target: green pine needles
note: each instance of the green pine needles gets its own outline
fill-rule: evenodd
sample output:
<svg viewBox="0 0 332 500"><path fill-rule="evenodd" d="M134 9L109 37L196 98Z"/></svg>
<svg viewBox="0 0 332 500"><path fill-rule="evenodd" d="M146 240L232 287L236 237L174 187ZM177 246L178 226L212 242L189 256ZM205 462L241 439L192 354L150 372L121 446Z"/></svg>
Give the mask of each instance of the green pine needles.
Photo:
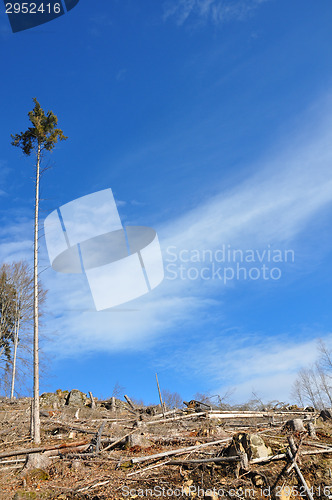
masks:
<svg viewBox="0 0 332 500"><path fill-rule="evenodd" d="M11 145L20 147L25 155L30 156L32 151L36 151L39 147L41 152L42 150L51 151L59 140L66 140L67 138L59 128L56 128L58 121L57 116L52 111L44 112L36 98L33 98L35 105L33 110L28 113L29 118L33 126L28 128L26 131L19 134L11 135L13 140Z"/></svg>

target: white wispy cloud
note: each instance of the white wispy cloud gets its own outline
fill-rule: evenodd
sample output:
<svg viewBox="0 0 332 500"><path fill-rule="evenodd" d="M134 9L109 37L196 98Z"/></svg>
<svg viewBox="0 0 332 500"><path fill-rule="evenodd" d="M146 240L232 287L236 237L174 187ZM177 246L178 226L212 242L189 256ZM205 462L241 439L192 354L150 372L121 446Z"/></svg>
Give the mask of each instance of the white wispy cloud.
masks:
<svg viewBox="0 0 332 500"><path fill-rule="evenodd" d="M164 5L164 20L171 18L175 19L175 20L178 25L182 25L190 19L197 19L205 22L210 21L216 24L227 22L234 20L241 20L248 16L248 14L259 7L263 3L270 0L236 0L232 1L218 0L177 0L173 2L166 2Z"/></svg>
<svg viewBox="0 0 332 500"><path fill-rule="evenodd" d="M223 243L244 248L262 248L269 244L282 248L294 244L299 237L307 237L308 225L330 212L332 200L332 150L330 146L332 137L332 121L328 121L311 131L310 141L306 135L295 148L286 146L272 160L269 155L251 168L255 172L251 178L229 191L225 191L202 203L188 213L157 228L163 250L173 245L179 249L219 249ZM141 349L142 343L147 341L147 345L178 326L181 321L187 324L197 321L198 311L207 306L205 301L222 298L225 288L221 282L208 282L184 280L166 280L153 292L129 304L126 309L136 309L131 311L97 313L93 312L75 313L75 309L90 300L89 308L93 307L89 291L84 279L79 286L71 277L55 276L51 270L44 275L49 281L53 297L61 317L61 310L66 311L61 320L68 343L72 340L77 349L98 350L102 348L106 350L120 349L124 346ZM301 265L299 261L293 272Z"/></svg>
<svg viewBox="0 0 332 500"><path fill-rule="evenodd" d="M307 115L305 123L310 124L287 140L278 143L273 151L266 152L265 156L251 166L252 176L229 190L223 190L213 197L197 204L195 209L156 228L164 251L170 244L180 249L217 249L224 243L241 248L262 248L269 244L282 248L294 245L300 239L303 245L302 252L311 245L310 240L319 239L319 234L315 232L314 223L328 217L331 213L332 199L332 134L331 103L328 98L315 112L322 117L323 109L325 118L318 122L316 114ZM71 356L92 352L107 352L148 349L180 330L182 324L188 332L192 325L204 329L209 320L209 311L214 301L219 304L227 290L220 281L165 280L155 291L121 308L97 313L93 309L93 302L84 276L62 275L49 269L43 275L45 286L50 289L49 300L51 314L47 328L58 331L60 341L51 347L54 356ZM241 343L235 343L229 347L224 367L238 374L237 384L240 392L248 391L249 385L259 389L268 383L286 387L289 374L294 375L294 358L302 362L312 361L314 341L303 342L296 346L283 338L283 345L267 343L265 347L259 347L249 335L246 348L241 347ZM27 234L27 221L7 225L7 237L11 230L15 236L12 247L8 238L0 248L2 257L17 255L18 249L24 254L31 250L31 241ZM220 354L224 351L219 341L199 346L197 351L203 364L211 367L205 374L215 380L215 386L222 382L216 375L220 372ZM41 260L47 261L46 248L42 245ZM227 336L220 318L220 338ZM295 277L301 264L299 260L294 271ZM174 350L174 360L178 353ZM272 371L271 366L278 367Z"/></svg>
<svg viewBox="0 0 332 500"><path fill-rule="evenodd" d="M0 218L0 237L1 241L0 248L0 262L6 262L24 260L30 260L32 255L33 243L33 221L25 217L18 217L9 213L1 217Z"/></svg>
<svg viewBox="0 0 332 500"><path fill-rule="evenodd" d="M252 391L257 392L264 401L275 399L282 400L290 396L293 383L300 368L313 365L318 358L317 343L317 332L311 338L291 340L285 336L271 339L266 337L262 339L259 335L244 335L226 332L218 338L189 345L184 351L179 350L173 358L162 361L163 366L182 374L190 372L196 377L200 376L209 380L211 394L224 394L228 388L236 388L232 400L242 402L250 398ZM330 348L332 343L332 333L324 332L324 341Z"/></svg>

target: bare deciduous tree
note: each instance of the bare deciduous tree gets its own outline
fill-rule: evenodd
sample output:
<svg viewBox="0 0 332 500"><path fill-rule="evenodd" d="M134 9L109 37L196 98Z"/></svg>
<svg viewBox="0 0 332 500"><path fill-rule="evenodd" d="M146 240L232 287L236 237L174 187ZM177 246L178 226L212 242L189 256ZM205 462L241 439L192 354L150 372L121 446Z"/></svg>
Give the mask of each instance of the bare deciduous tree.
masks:
<svg viewBox="0 0 332 500"><path fill-rule="evenodd" d="M291 398L295 401L302 407L304 407L305 406L303 390L300 380L297 378L294 383L292 389L291 394Z"/></svg>
<svg viewBox="0 0 332 500"><path fill-rule="evenodd" d="M176 392L172 392L166 389L162 389L162 397L165 404L168 408L181 408L183 405L183 400L180 395L180 394Z"/></svg>
<svg viewBox="0 0 332 500"><path fill-rule="evenodd" d="M124 393L125 392L125 388L124 387L120 385L118 381L117 380L113 388L111 396L116 398L120 398Z"/></svg>
<svg viewBox="0 0 332 500"><path fill-rule="evenodd" d="M320 409L328 406L332 406L332 388L330 384L330 381L332 377L332 355L331 351L321 339L318 342L318 349L319 357L315 364L310 367L303 368L298 372L298 376L293 385L292 394L295 400L303 406L305 403L309 404L315 408Z"/></svg>
<svg viewBox="0 0 332 500"><path fill-rule="evenodd" d="M0 296L2 299L2 303L10 313L11 317L10 324L7 323L7 372L11 370L10 397L14 398L15 382L17 367L17 360L19 359L21 367L27 364L27 354L28 358L31 352L33 321L33 301L34 297L33 280L33 272L29 265L26 261L18 261L20 262L6 263L0 267ZM46 293L39 282L38 291L40 305L39 314L41 317L42 308L46 297ZM6 317L2 317L2 322L6 321ZM9 379L7 374L6 379ZM20 354L18 357L18 350Z"/></svg>

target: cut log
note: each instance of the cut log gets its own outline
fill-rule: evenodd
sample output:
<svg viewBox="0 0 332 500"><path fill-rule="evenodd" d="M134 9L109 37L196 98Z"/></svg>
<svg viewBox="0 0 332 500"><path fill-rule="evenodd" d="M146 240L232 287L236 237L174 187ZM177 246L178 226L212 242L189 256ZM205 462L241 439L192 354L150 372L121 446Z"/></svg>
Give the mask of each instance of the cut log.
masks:
<svg viewBox="0 0 332 500"><path fill-rule="evenodd" d="M92 394L93 393L89 392L89 395L91 403L91 409L95 409L96 408L96 404Z"/></svg>
<svg viewBox="0 0 332 500"><path fill-rule="evenodd" d="M124 397L128 404L132 410L136 411L136 407L135 406L131 400L127 395L124 395Z"/></svg>
<svg viewBox="0 0 332 500"><path fill-rule="evenodd" d="M139 447L143 449L146 448L150 448L153 444L143 433L139 432L135 433L131 433L126 439L126 445L128 448Z"/></svg>
<svg viewBox="0 0 332 500"><path fill-rule="evenodd" d="M50 458L46 453L32 453L27 455L27 457L24 468L25 469L29 470L30 469L43 469L47 468L50 464L51 463Z"/></svg>
<svg viewBox="0 0 332 500"><path fill-rule="evenodd" d="M303 424L303 420L297 418L297 419L288 420L285 424L285 429L286 429L293 432L305 432L305 429Z"/></svg>
<svg viewBox="0 0 332 500"><path fill-rule="evenodd" d="M239 433L233 436L231 444L228 451L229 456L233 456L237 454L243 453L247 454L249 459L258 458L264 458L272 455L272 451L270 447L266 446L261 436L257 434Z"/></svg>
<svg viewBox="0 0 332 500"><path fill-rule="evenodd" d="M111 405L110 409L113 413L114 412L116 411L116 407L115 398L113 395L111 398Z"/></svg>
<svg viewBox="0 0 332 500"><path fill-rule="evenodd" d="M60 450L68 448L72 448L90 444L86 441L79 441L81 442L71 443L65 443L58 445L40 447L36 448L24 449L9 451L9 450L5 452L0 453L0 459L14 456L25 455L33 453L42 453L46 451L53 450Z"/></svg>
<svg viewBox="0 0 332 500"><path fill-rule="evenodd" d="M311 422L310 421L307 425L308 433L310 437L315 439L317 438L315 428L313 423Z"/></svg>
<svg viewBox="0 0 332 500"><path fill-rule="evenodd" d="M105 423L103 423L99 429L96 436L96 441L95 450L96 454L98 454L100 450L101 438L102 433L105 426Z"/></svg>
<svg viewBox="0 0 332 500"><path fill-rule="evenodd" d="M163 415L164 419L165 417L165 409L164 404L162 398L161 392L158 379L157 373L155 374L156 378L157 386L159 395L160 403Z"/></svg>
<svg viewBox="0 0 332 500"><path fill-rule="evenodd" d="M199 449L205 447L223 443L228 442L233 438L227 438L225 439L224 439L208 443L201 444L184 448L173 450L152 455L134 458L130 459L132 464L139 463L149 460L157 459L162 458L168 456L186 453L190 451L198 450Z"/></svg>

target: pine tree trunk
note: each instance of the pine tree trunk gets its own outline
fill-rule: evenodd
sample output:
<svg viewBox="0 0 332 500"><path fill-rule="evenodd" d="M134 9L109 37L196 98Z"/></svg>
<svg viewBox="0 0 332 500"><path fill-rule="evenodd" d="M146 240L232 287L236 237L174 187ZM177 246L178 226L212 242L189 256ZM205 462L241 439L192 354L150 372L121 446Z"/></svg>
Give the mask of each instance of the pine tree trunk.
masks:
<svg viewBox="0 0 332 500"><path fill-rule="evenodd" d="M38 233L39 211L39 183L40 171L41 149L41 145L38 143L36 170L35 193L35 209L34 232L34 343L33 347L34 383L33 408L32 429L33 433L32 437L35 444L40 444L40 426L39 403L39 353L38 328L39 324L38 303Z"/></svg>

